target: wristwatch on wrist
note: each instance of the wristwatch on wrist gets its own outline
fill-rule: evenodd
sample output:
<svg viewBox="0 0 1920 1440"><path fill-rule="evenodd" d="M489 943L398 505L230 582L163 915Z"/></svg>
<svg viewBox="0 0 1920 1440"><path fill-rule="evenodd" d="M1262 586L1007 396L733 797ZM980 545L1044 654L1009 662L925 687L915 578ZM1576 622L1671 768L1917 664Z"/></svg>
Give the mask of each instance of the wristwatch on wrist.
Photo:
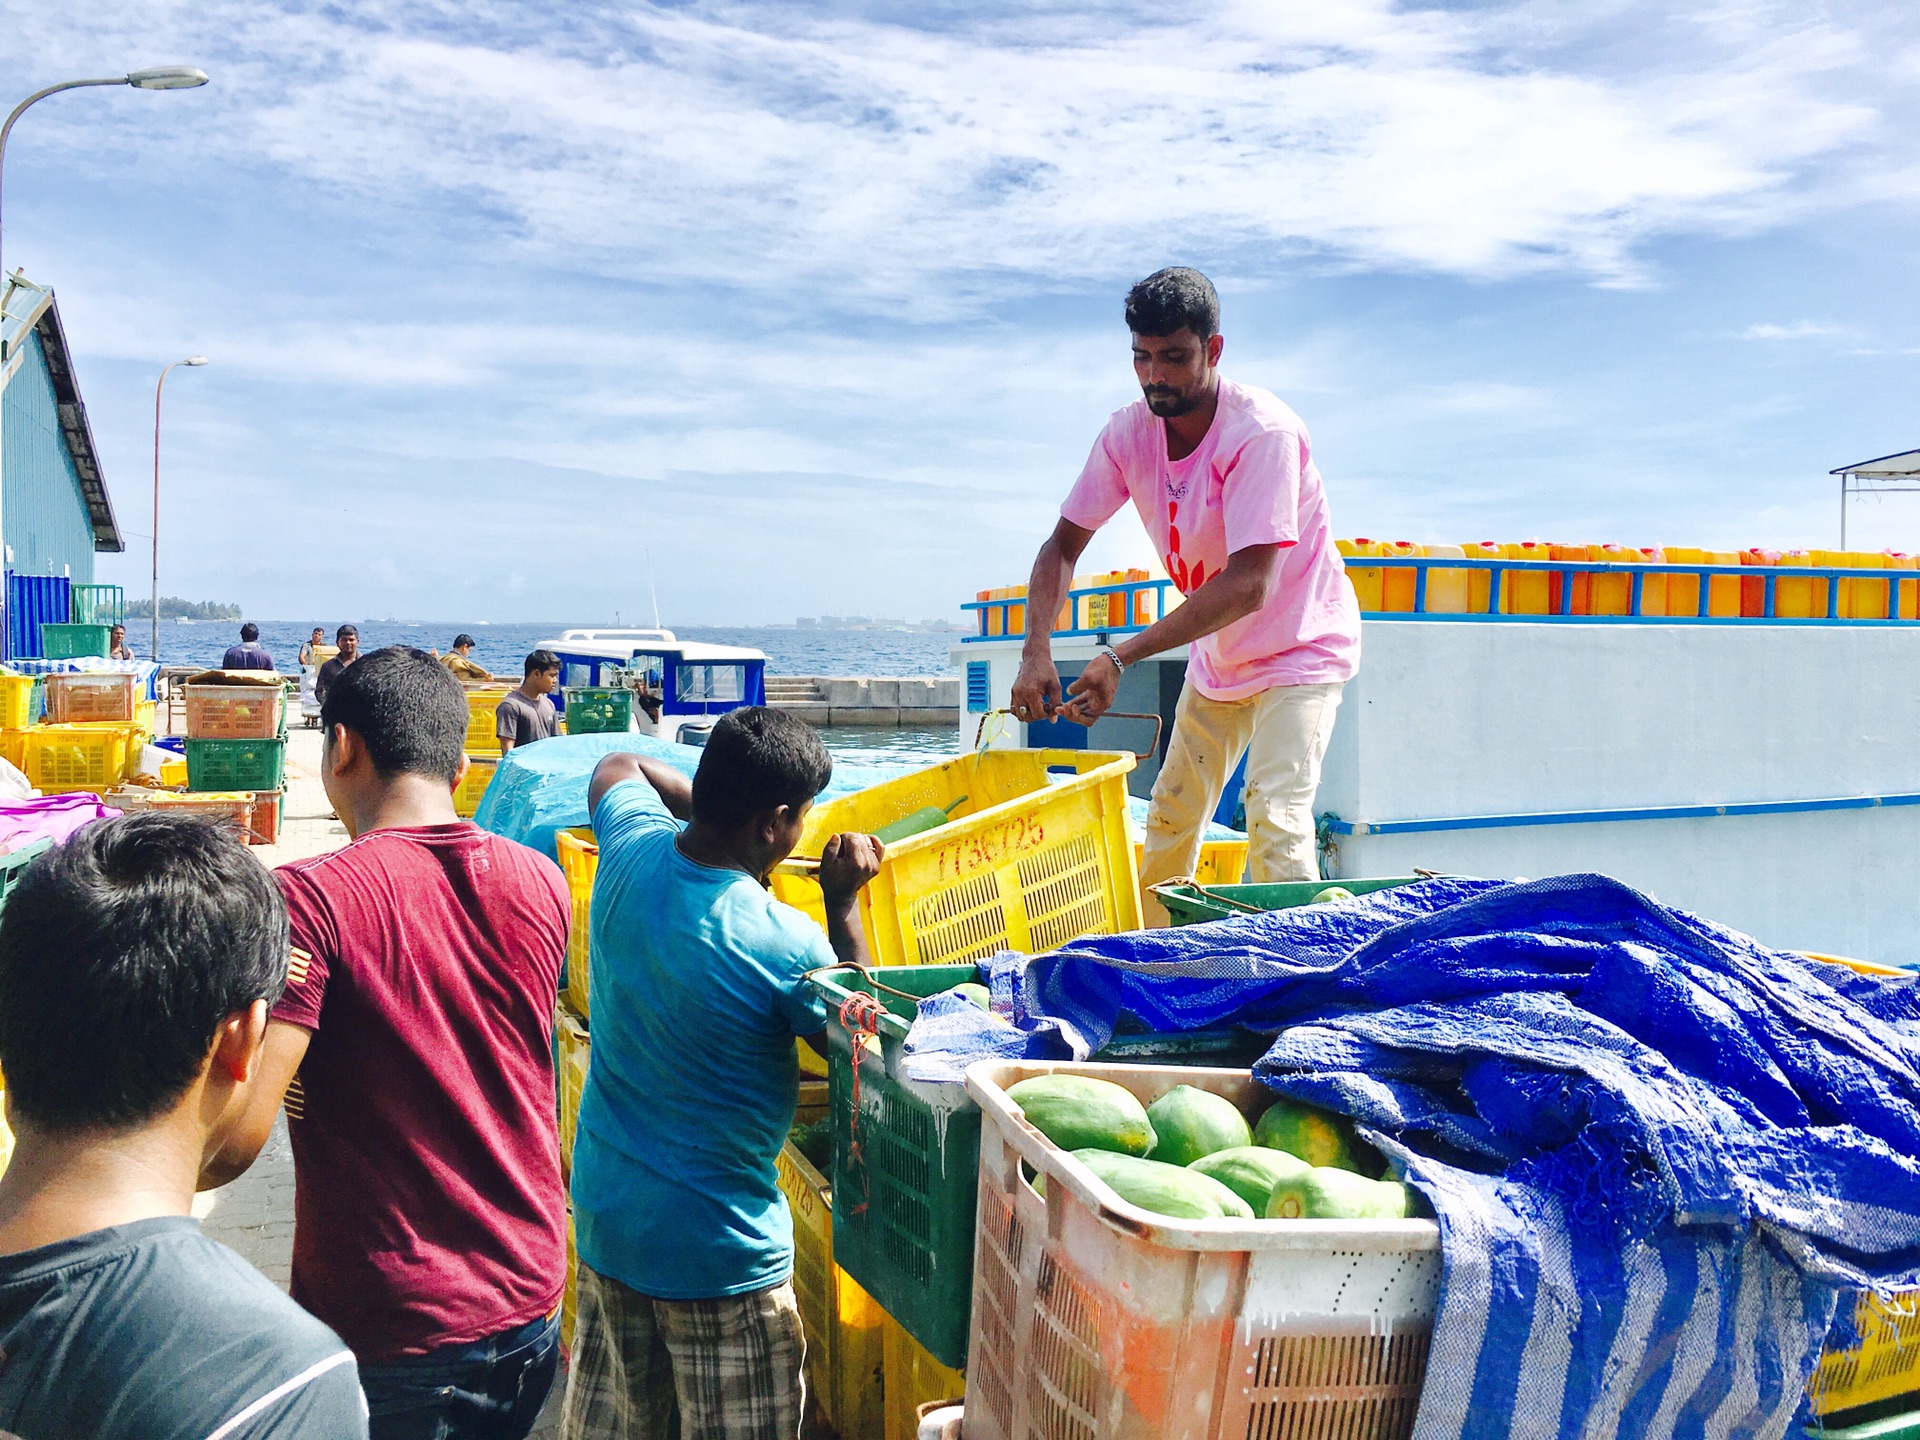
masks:
<svg viewBox="0 0 1920 1440"><path fill-rule="evenodd" d="M1097 646L1099 653L1109 659L1114 666L1117 674L1123 674L1126 666L1112 646L1106 645Z"/></svg>

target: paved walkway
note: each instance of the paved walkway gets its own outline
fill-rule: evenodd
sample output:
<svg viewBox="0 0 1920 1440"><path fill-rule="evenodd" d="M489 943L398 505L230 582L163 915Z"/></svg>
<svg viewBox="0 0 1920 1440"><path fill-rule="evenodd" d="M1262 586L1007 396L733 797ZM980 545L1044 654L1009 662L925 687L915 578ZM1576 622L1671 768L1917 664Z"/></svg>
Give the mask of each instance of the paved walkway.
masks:
<svg viewBox="0 0 1920 1440"><path fill-rule="evenodd" d="M293 1223L294 1172L284 1115L277 1120L271 1139L248 1172L230 1184L197 1197L194 1210L207 1234L233 1248L282 1288L289 1286ZM277 846L254 848L254 852L268 867L329 852L347 843L347 832L334 816L319 779L321 739L317 731L290 730L281 841ZM533 1440L551 1440L558 1435L558 1412L565 1379L562 1371L546 1411L533 1433Z"/></svg>

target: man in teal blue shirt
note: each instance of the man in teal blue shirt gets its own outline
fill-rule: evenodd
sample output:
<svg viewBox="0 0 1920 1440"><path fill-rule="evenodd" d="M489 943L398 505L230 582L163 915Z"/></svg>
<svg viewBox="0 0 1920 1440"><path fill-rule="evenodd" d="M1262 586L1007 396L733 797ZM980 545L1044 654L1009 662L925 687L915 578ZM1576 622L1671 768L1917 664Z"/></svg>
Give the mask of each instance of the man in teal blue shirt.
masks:
<svg viewBox="0 0 1920 1440"><path fill-rule="evenodd" d="M593 1051L579 1116L571 1179L579 1261L577 1319L562 1427L569 1440L667 1440L677 1411L682 1440L797 1437L801 1421L803 1340L792 1285L792 1222L776 1180L775 1159L793 1122L798 1082L796 1036L824 1054L826 1013L806 973L836 963L867 963L855 897L878 870L884 848L874 836L834 835L819 863L828 930L767 894L764 878L794 850L813 801L831 777L831 758L806 724L767 707L731 711L716 724L692 783L666 763L627 753L607 755L593 773L588 802L599 851L592 910L590 1004Z"/></svg>

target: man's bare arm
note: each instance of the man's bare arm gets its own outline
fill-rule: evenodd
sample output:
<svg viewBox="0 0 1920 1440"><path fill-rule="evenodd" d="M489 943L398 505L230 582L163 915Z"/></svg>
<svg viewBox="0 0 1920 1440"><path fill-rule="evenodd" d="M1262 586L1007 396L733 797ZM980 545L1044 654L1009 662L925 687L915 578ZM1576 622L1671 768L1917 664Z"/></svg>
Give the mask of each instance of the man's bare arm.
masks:
<svg viewBox="0 0 1920 1440"><path fill-rule="evenodd" d="M1011 706L1017 720L1038 720L1053 717L1062 700L1059 676L1051 655L1051 626L1071 586L1073 568L1095 533L1062 518L1039 551L1030 576L1026 605L1026 628L1021 671L1013 686Z"/></svg>
<svg viewBox="0 0 1920 1440"><path fill-rule="evenodd" d="M1184 603L1149 628L1121 640L1113 647L1123 663L1128 665L1207 636L1264 607L1271 597L1277 578L1282 545L1267 544L1246 547L1230 554L1226 567L1189 596ZM1104 657L1097 657L1067 691L1071 697L1063 716L1089 725L1111 706L1119 675Z"/></svg>
<svg viewBox="0 0 1920 1440"><path fill-rule="evenodd" d="M616 752L604 756L595 767L589 786L589 817L594 813L604 795L617 785L633 779L643 779L653 787L670 813L677 819L691 819L691 781L673 766L655 758L627 752Z"/></svg>

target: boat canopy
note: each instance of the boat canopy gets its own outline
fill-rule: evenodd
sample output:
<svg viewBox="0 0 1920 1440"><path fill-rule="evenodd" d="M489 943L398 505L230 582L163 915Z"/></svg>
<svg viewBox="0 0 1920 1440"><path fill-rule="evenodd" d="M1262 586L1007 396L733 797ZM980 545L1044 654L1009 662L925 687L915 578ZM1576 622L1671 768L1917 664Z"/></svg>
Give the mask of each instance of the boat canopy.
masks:
<svg viewBox="0 0 1920 1440"><path fill-rule="evenodd" d="M541 647L553 651L562 662L561 686L599 686L610 682L609 670L642 670L648 689L661 696L664 715L717 715L743 706L765 704L765 653L756 649L679 640L671 631L660 629L568 629L556 640L544 641Z"/></svg>

